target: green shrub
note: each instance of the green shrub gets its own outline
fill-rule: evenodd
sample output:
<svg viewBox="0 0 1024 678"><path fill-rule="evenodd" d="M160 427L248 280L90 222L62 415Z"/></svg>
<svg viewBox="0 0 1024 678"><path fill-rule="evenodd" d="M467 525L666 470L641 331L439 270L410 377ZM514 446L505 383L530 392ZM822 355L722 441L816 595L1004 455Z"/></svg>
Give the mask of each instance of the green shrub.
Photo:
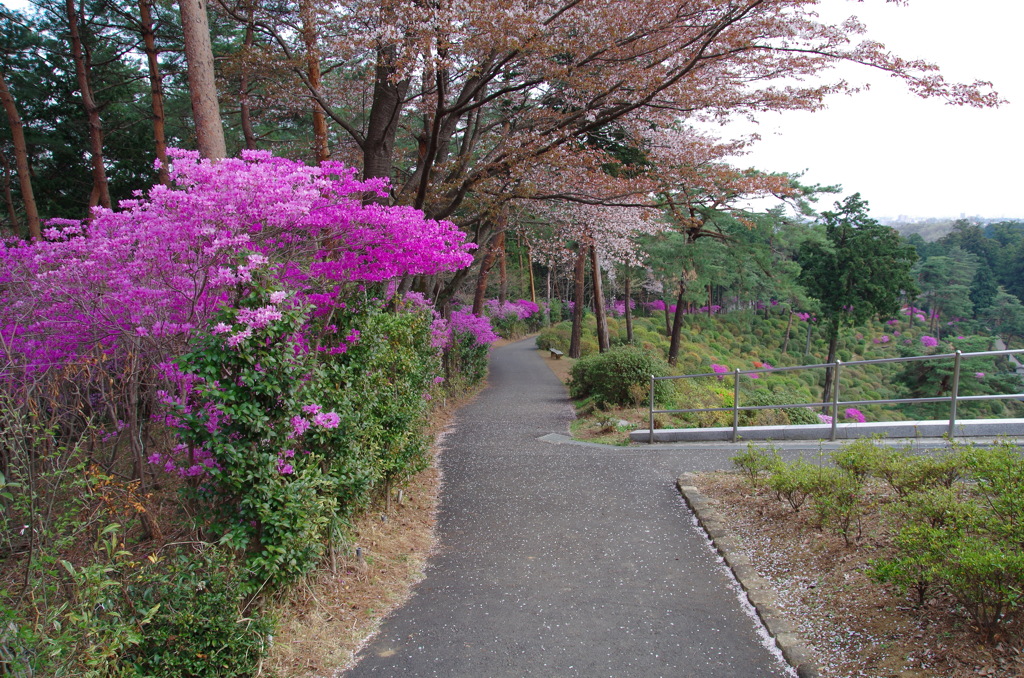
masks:
<svg viewBox="0 0 1024 678"><path fill-rule="evenodd" d="M820 467L811 464L802 459L780 465L768 479L767 483L769 488L774 491L780 500L785 500L795 512L799 512L799 510L806 500L817 488L821 471Z"/></svg>
<svg viewBox="0 0 1024 678"><path fill-rule="evenodd" d="M571 370L570 395L574 398L592 398L600 404L633 405L643 404L645 398L637 398L639 393L648 394L650 375L665 376L669 373L667 364L640 348L632 346L615 347L606 353L597 353L577 359ZM655 401L661 404L670 402L673 391L669 381L658 380L655 389Z"/></svg>
<svg viewBox="0 0 1024 678"><path fill-rule="evenodd" d="M839 468L831 467L821 467L810 492L812 507L820 527L828 528L841 535L848 546L851 542L851 535L856 527L856 537L861 537L863 507L861 501L863 486L861 479Z"/></svg>
<svg viewBox="0 0 1024 678"><path fill-rule="evenodd" d="M580 358L598 354L599 352L599 347L596 339L582 338L580 344Z"/></svg>
<svg viewBox="0 0 1024 678"><path fill-rule="evenodd" d="M159 610L145 629L144 639L129 655L141 676L191 676L197 678L242 678L255 675L267 648L267 637L273 626L254 609L242 613L239 608L243 603L242 587L229 556L210 548L198 554L183 554L174 559L160 579L133 587L130 591L138 600L159 605Z"/></svg>
<svg viewBox="0 0 1024 678"><path fill-rule="evenodd" d="M879 476L891 462L894 451L880 444L878 437L859 439L841 444L839 448L831 454L831 459L836 466L862 481L870 476Z"/></svg>
<svg viewBox="0 0 1024 678"><path fill-rule="evenodd" d="M780 455L774 446L759 446L749 442L746 451L734 456L730 460L748 480L753 487L758 487L762 475L770 473L778 469L782 463Z"/></svg>
<svg viewBox="0 0 1024 678"><path fill-rule="evenodd" d="M1024 582L1024 462L1016 445L1004 442L990 448L960 447L948 458L958 460L962 466L960 470L974 482L948 487L943 484L950 477L942 472L932 475L932 482L904 495L893 511L900 521L893 556L873 562L872 576L901 590L914 590L920 604L931 588L937 588L956 599L990 642L1003 626L1017 619L1021 607Z"/></svg>

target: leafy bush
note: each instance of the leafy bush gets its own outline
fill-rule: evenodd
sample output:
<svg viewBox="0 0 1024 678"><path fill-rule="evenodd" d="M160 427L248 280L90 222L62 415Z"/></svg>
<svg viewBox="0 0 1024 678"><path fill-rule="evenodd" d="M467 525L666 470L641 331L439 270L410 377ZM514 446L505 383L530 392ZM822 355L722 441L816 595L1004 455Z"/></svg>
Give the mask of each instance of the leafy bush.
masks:
<svg viewBox="0 0 1024 678"><path fill-rule="evenodd" d="M159 609L144 630L144 639L128 653L140 676L191 676L195 678L245 678L256 674L267 647L267 637L273 625L256 610L240 613L240 607L243 602L242 587L231 565L230 557L211 548L199 554L184 554L176 558L159 579L131 587L128 592L144 604L157 605Z"/></svg>
<svg viewBox="0 0 1024 678"><path fill-rule="evenodd" d="M767 484L780 500L785 500L796 513L797 513L808 497L814 493L820 481L821 468L807 462L801 458L793 462L780 465L768 479Z"/></svg>
<svg viewBox="0 0 1024 678"><path fill-rule="evenodd" d="M643 400L636 400L637 385L648 387L651 375L664 376L669 373L667 364L640 348L632 346L615 347L608 352L582 357L574 363L571 371L570 394L573 398L593 398L597 403L619 405L641 404ZM668 381L658 380L655 387L655 403L666 403L671 401L672 387Z"/></svg>
<svg viewBox="0 0 1024 678"><path fill-rule="evenodd" d="M552 347L567 353L570 340L571 327L564 324L560 324L549 327L543 328L536 339L536 343L539 349L544 350L550 350Z"/></svg>
<svg viewBox="0 0 1024 678"><path fill-rule="evenodd" d="M971 483L955 488L943 485L948 476L939 475L942 481L921 485L917 491L904 494L893 511L899 520L893 557L875 560L871 573L873 577L902 591L914 590L919 604L924 602L929 591L938 589L955 598L989 640L993 639L1001 627L1015 619L1020 611L1024 582L1024 461L1015 445L1005 442L990 448L962 447L949 459L958 459Z"/></svg>
<svg viewBox="0 0 1024 678"><path fill-rule="evenodd" d="M53 549L43 549L28 566L26 580L31 583L33 596L5 590L0 591L0 665L10 675L94 676L108 678L128 678L136 675L126 657L143 639L143 633L159 610L159 604L153 601L136 600L128 593L131 584L149 578L150 573L139 565L121 545L121 525L111 524L100 530L93 561L85 564L74 564L58 557Z"/></svg>
<svg viewBox="0 0 1024 678"><path fill-rule="evenodd" d="M861 537L861 527L863 482L859 478L841 469L832 467L821 467L810 492L813 511L820 527L828 527L842 536L848 546L851 542L851 533L856 527L856 537Z"/></svg>
<svg viewBox="0 0 1024 678"><path fill-rule="evenodd" d="M759 446L749 442L746 451L730 458L733 463L748 480L753 487L758 487L762 474L767 474L777 470L782 464L781 458L775 446Z"/></svg>

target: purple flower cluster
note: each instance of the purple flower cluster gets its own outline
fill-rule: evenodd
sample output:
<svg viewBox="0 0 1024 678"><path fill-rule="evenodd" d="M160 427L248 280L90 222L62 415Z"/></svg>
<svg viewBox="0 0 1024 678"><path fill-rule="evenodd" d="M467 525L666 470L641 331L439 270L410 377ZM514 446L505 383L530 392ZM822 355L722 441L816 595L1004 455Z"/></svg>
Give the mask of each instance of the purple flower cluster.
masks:
<svg viewBox="0 0 1024 678"><path fill-rule="evenodd" d="M490 319L486 316L476 316L471 311L453 311L451 315L450 327L453 332L468 334L473 336L476 343L482 345L497 342L500 338L492 329Z"/></svg>
<svg viewBox="0 0 1024 678"><path fill-rule="evenodd" d="M923 335L919 338L921 343L924 347L929 348L937 346L939 342L936 338L927 335Z"/></svg>
<svg viewBox="0 0 1024 678"><path fill-rule="evenodd" d="M236 327L218 326L214 331L231 335L227 345L240 348L255 330L277 320L282 303L312 304L314 317L340 305L346 281L385 281L407 275L430 275L470 265L473 246L452 222L428 220L415 209L363 203L366 192L386 195L386 180L357 181L356 170L331 161L314 168L264 152L244 152L240 158L208 163L195 152L171 149L170 186L156 185L146 195L122 202L118 210L95 209L88 225L65 219L48 222L47 239L34 243L8 241L0 250L0 331L8 348L31 371L74 362L100 345L111 360L138 350L139 337L147 340L147 357L156 364L184 352L192 334L229 300L232 287L250 282L257 271L273 277L278 289L263 308L239 309ZM309 243L330 242L331 247L310 252Z"/></svg>
<svg viewBox="0 0 1024 678"><path fill-rule="evenodd" d="M847 408L844 412L844 417L847 419L851 419L859 423L865 423L866 419L865 415L859 410L851 407L852 408Z"/></svg>

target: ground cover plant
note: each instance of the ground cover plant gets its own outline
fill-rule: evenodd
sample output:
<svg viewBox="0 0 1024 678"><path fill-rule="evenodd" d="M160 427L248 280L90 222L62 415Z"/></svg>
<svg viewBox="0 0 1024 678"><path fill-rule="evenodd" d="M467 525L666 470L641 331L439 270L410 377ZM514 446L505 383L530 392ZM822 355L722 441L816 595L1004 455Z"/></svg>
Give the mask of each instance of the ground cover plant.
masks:
<svg viewBox="0 0 1024 678"><path fill-rule="evenodd" d="M776 368L824 361L829 343L809 314L795 314L792 323L787 311L764 304L762 308L687 314L677 366L652 369L646 374L706 374L711 376L671 382L672 396L658 395L662 409L729 408L733 403L733 370L752 371L740 377L740 404L765 406L820 401L824 370L772 371ZM845 362L917 355L990 350L996 338L983 334L954 335L940 341L931 336L917 309L907 307L897 318L870 321L843 331L838 357ZM950 393L952 382L952 359L894 364L853 365L841 369L841 400L942 396ZM581 405L580 415L593 421L578 428L599 432L598 420L629 421L636 428L647 428L647 385L634 384L630 401L595 403L593 397L597 392L586 365L598 351L589 322L584 324L582 370L571 392ZM1019 392L1020 382L1006 358L963 359L958 393L962 396ZM868 404L842 408L839 421L893 421L948 417L949 404L890 405ZM633 346L646 352L655 363L663 365L670 345L663 319L656 313L632 318ZM740 425L778 425L819 423L830 419L818 417L822 408L779 408L740 412ZM731 426L731 411L656 415L656 425L661 428ZM959 403L959 418L995 418L1021 415L1021 405L1014 400ZM567 321L542 329L537 340L539 348L566 350L572 325ZM612 348L629 345L623 318L609 317Z"/></svg>
<svg viewBox="0 0 1024 678"><path fill-rule="evenodd" d="M1009 440L988 446L952 445L937 454L922 453L873 438L847 443L832 453L784 463L771 446L752 445L732 459L739 473L698 475L697 487L716 500L716 505L742 539L760 573L772 580L803 632L812 639L827 675L906 675L921 676L1020 675L1024 668L1020 590L1024 585L1019 532L1024 464L1019 445Z"/></svg>

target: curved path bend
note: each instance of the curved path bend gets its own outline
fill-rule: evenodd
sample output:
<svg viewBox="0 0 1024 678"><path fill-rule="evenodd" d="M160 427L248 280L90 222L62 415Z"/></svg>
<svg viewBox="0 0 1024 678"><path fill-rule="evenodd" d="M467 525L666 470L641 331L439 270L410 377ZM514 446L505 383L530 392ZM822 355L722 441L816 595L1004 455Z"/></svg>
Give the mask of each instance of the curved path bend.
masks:
<svg viewBox="0 0 1024 678"><path fill-rule="evenodd" d="M438 527L439 549L410 601L386 620L379 634L363 649L360 662L345 676L432 676L482 678L534 676L756 678L795 675L765 645L756 622L742 609L728 572L712 553L673 484L682 471L727 467L730 450L688 450L677 447L620 448L564 442L568 427L574 415L565 391L528 339L492 351L489 385L473 402L459 411L440 458L445 486Z"/></svg>

